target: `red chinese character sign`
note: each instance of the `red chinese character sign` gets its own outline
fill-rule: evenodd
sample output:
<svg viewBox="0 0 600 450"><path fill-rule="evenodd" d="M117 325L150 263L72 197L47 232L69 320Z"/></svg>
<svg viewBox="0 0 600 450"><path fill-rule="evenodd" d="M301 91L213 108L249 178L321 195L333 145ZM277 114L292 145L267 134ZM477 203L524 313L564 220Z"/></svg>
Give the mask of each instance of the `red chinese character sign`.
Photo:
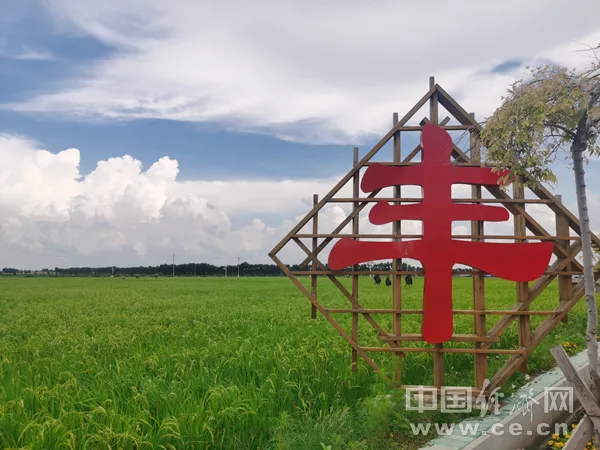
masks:
<svg viewBox="0 0 600 450"><path fill-rule="evenodd" d="M423 266L425 275L422 333L426 342L436 344L448 341L453 333L452 296L452 269L455 264L463 264L511 281L520 282L532 281L542 275L549 263L554 246L553 242L529 243L503 243L471 242L452 239L452 221L507 221L510 215L504 207L453 203L451 194L452 184L498 185L501 175L488 168L472 167L456 167L450 162L453 144L451 137L443 128L428 123L422 130L422 164L405 167L396 167L374 164L367 169L362 180L361 187L364 192L369 193L381 188L402 185L420 185L423 189L423 201L417 204L405 205L391 205L386 201L379 202L370 210L369 219L375 226L402 220L419 220L423 222L423 239L404 242L373 242L342 239L335 244L329 256L328 264L331 269L336 270L363 263L379 260L409 258L419 260ZM515 258L526 254L528 258Z"/></svg>
<svg viewBox="0 0 600 450"><path fill-rule="evenodd" d="M431 79L429 90L403 118L394 122L392 129L360 159L357 148L351 170L321 199L314 195L314 206L268 254L280 269L311 302L313 320L323 316L352 348L352 369L356 371L359 357L375 370L381 373L384 360L370 357L374 351L398 356L397 362L412 358L413 353L428 353L433 367L433 385L438 388L444 385L445 353L473 354L473 378L475 386L490 392L505 383L515 371L523 368L529 355L584 295L583 280L575 283L571 276L583 274L583 268L577 257L581 251L579 222L573 214L543 186L534 187L526 200L523 188L501 189L497 181L503 176L481 166L479 155L479 123ZM415 271L400 269L397 264L392 272L382 266L366 272L360 263L389 260L415 259L423 266L424 278L423 307L419 309L403 309L402 276ZM461 305L471 304L472 308L453 311L452 275L455 264L470 266L480 270L472 272L470 302L461 301ZM390 235L383 231L367 235L360 233L360 220L367 206L374 204L367 218L376 226L416 219L423 224L422 235L402 235L397 224ZM496 304L493 310L486 308L487 294L499 288L485 280L485 273L516 282L514 303ZM331 229L319 217L324 208L340 203L354 205L348 216ZM401 196L401 190L394 188L393 198L378 198L382 188L416 185L422 186L423 198L419 203ZM497 235L483 231L482 222L502 222L514 217L514 235ZM547 209L556 216L555 229L547 229L531 216L530 204ZM530 309L539 295L557 287L556 306L547 309L548 301L536 307L535 316L543 320L530 321ZM447 130L462 130L470 135L471 157L453 143ZM368 276L391 275L392 289L382 288L374 298ZM394 368L394 385L425 384L402 370L403 363ZM421 143L411 151L404 152L399 143L406 133L421 133ZM452 184L472 184L472 199L452 199ZM385 165L371 162L376 155L381 158L385 145L393 139L393 165ZM453 221L472 221L471 232L458 240L452 234ZM488 354L509 355L504 364L495 374L488 373ZM421 316L421 334L412 334L411 321L401 319L410 314ZM288 256L302 254L300 259L283 262L280 251L294 247ZM338 292L317 288L320 280L333 283ZM429 101L430 118L414 118ZM472 319L453 322L454 313L471 315ZM362 302L362 289L370 289L368 305ZM352 197L342 195L347 184L352 184ZM421 164L406 165L420 152ZM352 320L338 321L339 314L352 314ZM439 121L442 108L452 116ZM421 122L420 126L406 125L411 118ZM340 276L352 276L351 288ZM513 325L518 325L516 333L504 334ZM593 245L600 245L600 239L592 234ZM320 255L330 249L327 262ZM338 304L339 299L348 302L345 308ZM483 189L492 195L483 200ZM373 336L382 344L374 346ZM353 233L344 232L351 224ZM366 169L361 180L360 169ZM410 345L419 342L432 345ZM486 321L491 314L496 320ZM491 383L483 383L491 375ZM310 284L302 279L309 276Z"/></svg>

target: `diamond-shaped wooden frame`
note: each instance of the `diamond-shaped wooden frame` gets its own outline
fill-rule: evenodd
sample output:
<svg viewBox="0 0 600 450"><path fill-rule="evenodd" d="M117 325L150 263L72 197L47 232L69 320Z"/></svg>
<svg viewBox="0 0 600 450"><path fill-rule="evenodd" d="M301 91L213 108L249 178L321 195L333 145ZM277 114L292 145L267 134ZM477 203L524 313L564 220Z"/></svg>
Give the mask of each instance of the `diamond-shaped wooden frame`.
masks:
<svg viewBox="0 0 600 450"><path fill-rule="evenodd" d="M314 206L268 255L313 304L313 319L319 311L352 347L352 368L356 371L358 355L377 372L381 368L369 357L368 352L393 352L398 358L409 352L432 352L434 369L434 390L444 387L444 353L452 352L474 354L475 389L470 392L488 394L508 380L519 368L524 369L529 355L561 320L566 320L567 313L584 295L583 279L573 283L573 275L583 275L583 266L575 259L581 250L580 225L578 219L563 205L559 196L554 196L541 184L530 190L538 197L526 199L524 189L513 185L512 196L499 187L489 186L483 187L495 198L482 198L482 186L472 186L471 199L454 199L462 203L501 203L514 216L514 236L485 236L482 222L471 222L471 234L459 237L475 240L506 239L514 242L535 241L553 241L556 260L543 275L533 283L516 283L516 301L510 310L485 310L485 273L473 270L473 310L454 310L454 314L471 314L474 319L474 334L454 334L451 341L472 342L474 348L444 348L443 344L420 347L404 347L403 342L423 341L422 336L402 333L402 316L406 314L422 314L422 310L402 309L402 276L415 273L401 270L401 261L394 260L391 271L362 272L356 267L351 271L332 271L317 257L335 238L344 237L360 238L373 237L359 234L359 214L369 203L380 200L378 190L361 199L359 190L360 170L367 167L372 159L389 141L393 140L393 161L385 164L399 166L416 164L412 161L420 152L419 144L402 160L399 137L402 132L419 131L425 123L431 121L449 131L462 130L470 135L470 155L454 144L453 155L456 165L481 166L481 147L478 137L481 129L473 114L469 114L444 90L430 78L430 89L400 121L395 113L393 128L359 161L356 148L353 167L320 201L314 195ZM392 275L392 309L367 309L362 307L358 298L358 278L362 275ZM318 212L329 203L349 203L354 205L353 212L329 234L318 233ZM351 309L330 309L323 306L317 297L317 282L319 275L328 278L350 302ZM553 311L530 311L530 305L550 284L557 277L559 285L559 302ZM546 204L556 215L556 233L550 233L526 211L525 204ZM292 240L308 255L300 265L300 270L291 270L276 255ZM358 315L363 316L387 346L375 347L362 347L358 339ZM518 349L489 348L516 319L520 335ZM487 356L499 353L512 355L487 384ZM422 120L419 126L406 126L407 122L429 101L429 117ZM396 222L391 235L377 235L395 240L420 238L420 235L402 235L401 222ZM392 314L393 331L389 333L374 319L373 314ZM332 315L344 313L352 314L352 332L347 332ZM395 187L393 197L384 200L397 203L415 202L420 199L401 197L400 187ZM336 194L350 181L353 185L353 198L336 198ZM450 117L438 122L439 104L460 124L449 125ZM342 285L336 276L352 275L352 292ZM547 317L535 330L531 329L530 318L533 314ZM486 315L502 316L490 329L486 330ZM300 276L311 276L311 289L306 288L299 280ZM399 364L394 380L397 387L408 387L401 384ZM311 220L313 227L312 233L300 233ZM592 233L593 246L600 247L600 239ZM303 237L312 239L312 249L302 242ZM352 222L352 234L340 233Z"/></svg>

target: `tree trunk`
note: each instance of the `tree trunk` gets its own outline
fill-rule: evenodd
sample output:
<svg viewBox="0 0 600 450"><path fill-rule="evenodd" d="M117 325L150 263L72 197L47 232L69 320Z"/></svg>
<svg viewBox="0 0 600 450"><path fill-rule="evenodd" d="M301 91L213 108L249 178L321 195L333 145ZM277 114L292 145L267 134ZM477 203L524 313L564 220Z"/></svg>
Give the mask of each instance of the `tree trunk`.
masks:
<svg viewBox="0 0 600 450"><path fill-rule="evenodd" d="M575 178L577 201L581 230L583 258L585 291L585 297L588 313L586 336L590 375L593 382L591 387L598 399L600 392L600 368L598 356L598 343L597 338L598 318L595 289L594 270L592 255L592 246L590 224L587 202L583 153L587 147L587 114L579 122L576 135L571 148Z"/></svg>

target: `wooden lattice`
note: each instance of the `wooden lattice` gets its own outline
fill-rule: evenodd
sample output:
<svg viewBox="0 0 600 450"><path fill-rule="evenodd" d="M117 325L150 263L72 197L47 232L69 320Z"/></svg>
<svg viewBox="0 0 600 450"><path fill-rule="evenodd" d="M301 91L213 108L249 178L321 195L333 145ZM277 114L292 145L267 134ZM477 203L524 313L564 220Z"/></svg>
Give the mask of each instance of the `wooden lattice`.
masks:
<svg viewBox="0 0 600 450"><path fill-rule="evenodd" d="M401 234L401 222L394 222L391 234L368 235L359 233L359 214L372 202L386 200L396 204L418 202L423 199L402 197L400 186L393 187L393 198L378 197L379 190L361 198L359 189L360 171L370 165L374 156L392 139L393 145L393 161L384 164L399 166L418 164L412 161L421 151L419 144L402 158L401 133L419 131L429 121L449 131L461 131L469 135L469 151L465 152L455 143L453 150L454 163L458 166L482 166L479 138L480 127L472 113L468 113L431 78L429 90L400 121L395 113L392 128L360 161L355 147L353 168L320 201L315 194L313 208L269 254L271 258L312 303L312 318L319 311L352 347L352 368L356 371L358 355L377 372L381 369L369 356L369 352L392 352L398 359L410 352L426 352L432 354L434 370L434 385L430 389L438 389L444 386L444 353L465 353L474 355L475 388L472 392L488 393L500 386L518 369L524 369L529 355L561 320L566 320L568 311L584 296L583 268L576 258L581 250L580 226L577 218L563 205L559 196L554 196L544 186L539 185L531 189L537 198L525 198L524 189L513 185L511 197L506 190L493 186L471 186L471 198L454 199L455 203L500 203L514 216L514 235L485 235L483 222L471 221L471 234L452 237L477 241L494 239L514 242L553 241L555 259L543 276L532 283L516 283L516 301L510 310L486 310L485 291L485 274L474 269L472 275L473 308L468 310L453 310L453 314L472 315L474 322L474 334L453 334L451 341L472 342L473 348L448 348L441 344L409 347L404 344L417 341L424 342L421 335L402 333L402 315L422 314L422 309L402 309L402 276L417 273L401 270L401 260L393 260L392 270L365 272L356 267L351 271L330 271L318 255L337 238L384 238L398 241L423 237L416 234ZM360 275L392 275L392 297L389 309L370 309L362 307L359 299L358 282ZM354 209L330 234L319 233L318 214L323 207L333 203L352 203ZM328 278L350 302L349 309L333 309L324 307L317 297L317 281L319 277ZM550 284L558 277L559 303L553 311L530 311L530 305ZM291 240L307 254L299 270L292 271L276 256ZM556 216L556 231L549 232L526 211L526 204L545 204ZM358 327L359 314L376 330L383 345L379 347L366 347L359 344ZM499 342L501 335L516 320L518 324L519 348L491 348L493 343ZM488 375L487 360L489 354L506 354L511 355L504 365L491 379L489 384L484 383ZM418 126L407 126L407 122L429 102L429 116L423 119ZM338 323L333 314L352 314L352 329L348 332ZM383 314L392 314L392 331L385 330L374 317ZM349 181L353 187L353 195L350 199L335 196ZM459 124L452 126L450 116L438 121L438 112L440 104ZM336 277L352 275L352 289L346 289ZM532 315L545 316L543 322L532 331L530 320ZM486 318L490 315L502 316L491 328L486 328ZM311 276L311 289L306 288L298 279L302 276ZM396 385L402 387L400 371L399 366L395 376ZM312 220L312 233L301 232ZM600 239L592 234L593 246L600 246ZM482 188L489 192L494 198L483 198ZM352 233L340 233L352 222ZM311 249L301 239L311 239Z"/></svg>

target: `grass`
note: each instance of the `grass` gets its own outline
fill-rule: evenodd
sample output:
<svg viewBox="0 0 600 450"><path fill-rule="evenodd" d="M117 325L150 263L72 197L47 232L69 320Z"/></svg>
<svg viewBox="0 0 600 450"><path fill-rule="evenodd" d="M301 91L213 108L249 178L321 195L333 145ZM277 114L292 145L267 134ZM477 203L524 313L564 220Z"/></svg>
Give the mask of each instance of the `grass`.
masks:
<svg viewBox="0 0 600 450"><path fill-rule="evenodd" d="M191 279L139 278L4 278L0 279L0 444L3 448L60 449L132 448L233 449L376 449L381 448L416 449L422 442L411 435L408 422L415 417L401 408L401 393L392 391L362 361L356 374L350 371L350 348L325 319L310 320L310 304L286 278L201 278ZM585 345L585 305L581 301L570 315L568 324L560 324L531 357L529 367L534 374L554 365L548 348L564 341L583 349ZM431 354L410 354L404 362L403 381L407 384L430 384L433 380ZM473 377L472 355L446 354L446 384L471 385ZM489 308L506 309L514 300L515 284L496 279L486 280L486 300ZM361 281L361 301L365 307L389 307L391 291L383 285L376 287L366 278ZM471 279L455 279L455 308L470 308ZM348 307L347 301L324 279L318 295L331 307ZM406 308L421 307L422 280L417 278L412 289L404 289ZM539 310L553 308L558 300L554 284L534 303ZM378 343L373 329L361 318L360 339L366 345ZM472 333L472 316L456 316L456 332ZM405 332L419 332L418 315L402 319ZM503 336L502 346L508 348L517 343L516 325ZM385 370L391 369L390 354L373 354ZM490 358L490 376L500 367L506 357ZM380 324L391 330L390 317L380 316ZM340 323L348 329L351 317L340 315ZM523 376L517 373L508 384L521 384ZM544 318L533 316L534 326Z"/></svg>

